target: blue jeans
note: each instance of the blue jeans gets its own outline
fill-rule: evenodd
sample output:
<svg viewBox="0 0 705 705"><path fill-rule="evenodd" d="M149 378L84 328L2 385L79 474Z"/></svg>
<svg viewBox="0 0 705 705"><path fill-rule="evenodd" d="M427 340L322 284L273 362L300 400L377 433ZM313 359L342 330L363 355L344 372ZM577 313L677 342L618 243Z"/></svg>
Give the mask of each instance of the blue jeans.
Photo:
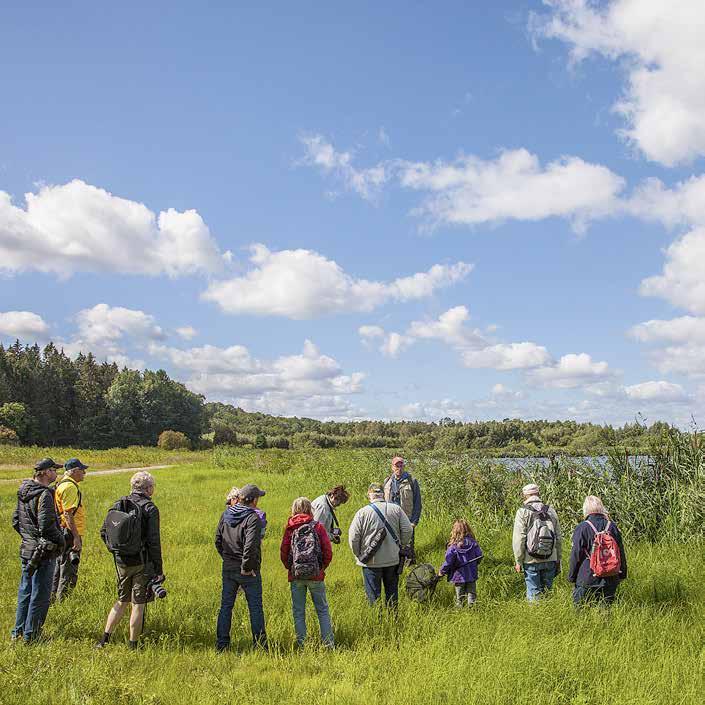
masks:
<svg viewBox="0 0 705 705"><path fill-rule="evenodd" d="M526 585L527 601L532 602L538 600L541 594L551 589L552 585L557 573L557 563L554 561L546 561L548 562L524 564L523 567Z"/></svg>
<svg viewBox="0 0 705 705"><path fill-rule="evenodd" d="M398 564L392 566L376 568L363 567L363 577L365 590L368 601L372 605L381 597L382 585L384 585L385 599L387 606L396 606L398 599Z"/></svg>
<svg viewBox="0 0 705 705"><path fill-rule="evenodd" d="M292 602L292 608L297 641L299 645L303 645L306 637L306 598L307 590L309 591L318 617L322 642L327 646L334 646L334 638L326 595L325 585L323 581L303 580L295 580L290 583Z"/></svg>
<svg viewBox="0 0 705 705"><path fill-rule="evenodd" d="M28 559L21 559L22 568L18 594L15 626L12 632L13 638L24 637L25 642L29 642L39 637L49 608L52 584L56 562L55 557L42 562L31 577L28 573Z"/></svg>
<svg viewBox="0 0 705 705"><path fill-rule="evenodd" d="M221 649L226 648L230 645L230 635L233 609L236 595L240 587L243 591L247 601L253 642L257 645L266 645L265 625L262 598L262 585L261 574L258 573L254 576L245 576L236 570L223 567L222 574L222 589L221 604L217 621L217 647Z"/></svg>

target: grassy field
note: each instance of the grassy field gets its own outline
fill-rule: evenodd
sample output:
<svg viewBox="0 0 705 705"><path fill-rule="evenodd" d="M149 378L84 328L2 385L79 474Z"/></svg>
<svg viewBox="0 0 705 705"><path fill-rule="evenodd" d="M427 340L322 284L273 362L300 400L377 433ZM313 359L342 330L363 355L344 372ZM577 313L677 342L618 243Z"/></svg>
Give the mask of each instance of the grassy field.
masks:
<svg viewBox="0 0 705 705"><path fill-rule="evenodd" d="M52 640L30 648L10 645L19 570L18 538L9 525L17 487L11 483L0 484L0 530L5 548L0 555L0 628L5 636L0 644L0 703L144 704L219 703L460 703L631 704L702 703L705 684L705 588L703 584L703 545L630 545L630 579L624 583L617 605L607 614L597 608L575 613L570 604L570 586L561 578L552 597L531 608L523 600L523 579L513 573L509 530L477 524L475 530L488 558L481 565L477 607L471 611L455 611L450 586L441 583L431 606L410 603L403 594L396 617L367 607L359 571L346 544L335 548L326 583L339 649L326 653L314 638L303 652L296 652L286 572L278 560L279 541L292 498L301 495L317 497L335 477L351 477L345 453L317 454L309 464L300 455L293 466L277 454L242 453L232 465L204 461L153 472L158 481L155 499L161 511L168 598L150 606L144 648L136 653L126 650L126 624L121 625L114 644L102 652L92 648L115 596L113 564L97 533L108 505L127 490L129 475L88 476L83 486L89 524L79 584L70 601L51 608L44 633ZM211 541L228 487L254 481L268 491L261 504L270 518L262 568L267 629L272 649L268 654L252 651L246 607L239 596L233 620L234 653L217 654L213 647L220 588L220 561ZM428 510L418 530L417 547L422 559L439 565L452 518L427 497ZM344 528L365 500L359 488L339 514ZM317 623L310 607L309 632L317 637ZM380 476L387 467L369 467L369 476ZM162 464L164 457L155 455L149 464Z"/></svg>

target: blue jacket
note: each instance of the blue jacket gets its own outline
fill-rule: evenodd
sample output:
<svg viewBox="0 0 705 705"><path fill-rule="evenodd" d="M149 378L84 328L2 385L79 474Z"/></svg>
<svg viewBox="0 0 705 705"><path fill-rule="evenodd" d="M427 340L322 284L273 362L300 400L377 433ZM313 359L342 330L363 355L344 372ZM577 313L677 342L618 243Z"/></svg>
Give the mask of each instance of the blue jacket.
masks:
<svg viewBox="0 0 705 705"><path fill-rule="evenodd" d="M568 581L581 586L596 587L603 587L614 584L627 577L627 559L620 531L610 519L610 527L609 532L616 540L620 550L621 560L620 575L600 578L594 576L590 569L590 553L594 540L595 533L585 520L575 527L572 539L572 546L568 576ZM595 527L598 531L602 531L607 525L607 518L601 514L591 514L587 518Z"/></svg>
<svg viewBox="0 0 705 705"><path fill-rule="evenodd" d="M469 537L466 536L461 546L454 544L450 544L447 549L444 562L439 571L441 575L446 575L448 580L456 585L476 581L478 577L478 565L482 558L483 554L477 542Z"/></svg>

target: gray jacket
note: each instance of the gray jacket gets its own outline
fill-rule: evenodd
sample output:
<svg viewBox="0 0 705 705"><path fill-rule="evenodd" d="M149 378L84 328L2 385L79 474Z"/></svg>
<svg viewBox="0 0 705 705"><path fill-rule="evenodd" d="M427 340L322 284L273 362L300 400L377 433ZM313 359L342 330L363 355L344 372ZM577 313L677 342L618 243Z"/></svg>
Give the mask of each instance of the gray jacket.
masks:
<svg viewBox="0 0 705 705"><path fill-rule="evenodd" d="M561 560L562 539L558 517L554 509L549 507L548 513L554 524L556 538L553 551L550 557L544 559L531 556L526 552L526 546L527 536L533 512L524 505L530 504L544 504L538 497L532 496L516 511L512 543L515 562L521 564L541 563Z"/></svg>
<svg viewBox="0 0 705 705"><path fill-rule="evenodd" d="M313 517L315 520L322 524L328 534L329 538L333 538L332 530L335 525L332 510L327 495L325 494L318 497L312 501Z"/></svg>
<svg viewBox="0 0 705 705"><path fill-rule="evenodd" d="M349 530L349 545L356 558L363 553L376 532L384 524L371 506L367 505L359 510L355 515ZM396 534L402 546L408 546L412 539L413 531L410 521L400 506L379 499L374 501L375 506L380 510ZM358 566L373 568L379 568L397 565L399 561L399 548L388 532L382 544L372 558L365 565L357 559Z"/></svg>

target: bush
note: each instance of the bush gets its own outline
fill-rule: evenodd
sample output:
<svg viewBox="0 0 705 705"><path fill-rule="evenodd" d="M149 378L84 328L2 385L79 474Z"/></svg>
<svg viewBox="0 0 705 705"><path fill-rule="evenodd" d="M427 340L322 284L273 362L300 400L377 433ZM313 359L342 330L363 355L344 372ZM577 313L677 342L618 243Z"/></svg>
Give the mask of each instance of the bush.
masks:
<svg viewBox="0 0 705 705"><path fill-rule="evenodd" d="M170 430L164 430L159 436L157 446L165 450L178 450L182 449L187 450L191 450L191 443L187 436L182 432Z"/></svg>
<svg viewBox="0 0 705 705"><path fill-rule="evenodd" d="M0 445L19 445L19 439L17 433L12 429L5 426L0 425Z"/></svg>

